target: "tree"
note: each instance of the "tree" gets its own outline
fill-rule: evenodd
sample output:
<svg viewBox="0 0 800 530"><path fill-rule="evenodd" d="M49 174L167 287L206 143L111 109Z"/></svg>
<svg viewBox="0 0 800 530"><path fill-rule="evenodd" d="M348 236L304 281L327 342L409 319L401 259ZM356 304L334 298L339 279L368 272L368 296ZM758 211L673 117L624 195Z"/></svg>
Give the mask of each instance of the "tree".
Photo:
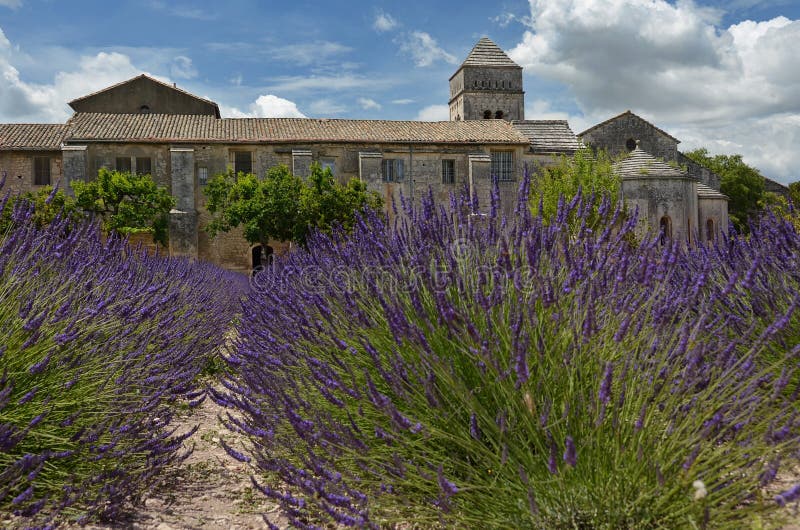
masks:
<svg viewBox="0 0 800 530"><path fill-rule="evenodd" d="M367 191L365 185L355 178L345 185L337 183L330 171L314 164L307 182L291 173L286 165L281 165L271 168L263 179L250 174L228 172L214 176L204 189L207 200L206 208L212 215L212 219L205 229L213 236L241 225L246 240L252 244L258 243L266 247L270 240L289 241L304 244L311 229L327 231L337 224L350 229L357 213L364 208L380 208L382 203L378 195Z"/></svg>
<svg viewBox="0 0 800 530"><path fill-rule="evenodd" d="M29 192L16 196L10 196L0 212L0 233L5 232L12 223L12 214L16 204L20 201L29 202L33 207L33 213L31 219L36 226L40 228L53 222L57 216L68 219L72 225L86 217L78 207L74 198L67 195L60 189L48 185L42 187L36 192Z"/></svg>
<svg viewBox="0 0 800 530"><path fill-rule="evenodd" d="M763 176L754 168L744 163L741 155L718 155L710 156L706 148L702 148L685 153L689 158L717 173L721 178L721 192L729 197L728 207L730 220L739 232L745 233L749 230L747 224L748 218L762 209L770 198L765 195L765 182Z"/></svg>
<svg viewBox="0 0 800 530"><path fill-rule="evenodd" d="M175 205L175 200L163 186L158 186L149 174L142 175L113 171L103 168L99 170L97 179L90 182L76 181L72 183L78 207L101 218L103 230L112 231L122 234L151 233L154 241L166 246L168 237L168 213Z"/></svg>
<svg viewBox="0 0 800 530"><path fill-rule="evenodd" d="M530 203L535 215L539 213L540 204L545 225L555 218L561 196L568 202L577 194L579 189L587 196L593 193L600 195L607 194L614 203L620 198L621 180L613 171L612 161L604 151L595 154L589 149L581 149L570 158L562 156L558 164L554 166L543 168L540 175L533 179ZM588 225L592 226L596 219L588 219ZM597 212L598 202L593 209L593 215Z"/></svg>

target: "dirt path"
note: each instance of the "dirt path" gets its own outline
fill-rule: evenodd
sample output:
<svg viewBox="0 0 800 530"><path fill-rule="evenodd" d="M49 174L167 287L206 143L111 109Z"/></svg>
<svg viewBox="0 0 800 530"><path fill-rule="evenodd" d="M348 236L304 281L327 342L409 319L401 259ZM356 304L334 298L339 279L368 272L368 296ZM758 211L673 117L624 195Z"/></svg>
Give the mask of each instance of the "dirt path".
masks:
<svg viewBox="0 0 800 530"><path fill-rule="evenodd" d="M268 528L260 514L265 513L271 522L282 528L286 527L286 521L279 519L277 507L252 487L249 468L230 457L219 444L221 438L235 449L242 450L242 437L227 430L216 417L225 410L208 399L183 420L179 433L199 424L198 432L185 443L189 446L195 445L193 454L179 466L168 470L163 481L128 520L110 525L90 525L81 528L88 530L114 530L118 529L147 530L251 530Z"/></svg>

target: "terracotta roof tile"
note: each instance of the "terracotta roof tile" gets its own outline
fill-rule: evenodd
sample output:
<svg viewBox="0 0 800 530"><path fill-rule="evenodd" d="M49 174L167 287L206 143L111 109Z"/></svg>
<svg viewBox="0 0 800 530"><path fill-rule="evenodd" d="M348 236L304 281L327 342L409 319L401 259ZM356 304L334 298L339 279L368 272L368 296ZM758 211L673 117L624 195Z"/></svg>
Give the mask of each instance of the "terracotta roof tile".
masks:
<svg viewBox="0 0 800 530"><path fill-rule="evenodd" d="M572 154L580 148L581 144L569 126L567 120L521 120L512 122L513 126L528 138L534 153L557 153Z"/></svg>
<svg viewBox="0 0 800 530"><path fill-rule="evenodd" d="M667 163L649 154L637 146L625 159L613 165L615 172L622 178L662 177L681 178L692 178L686 172Z"/></svg>
<svg viewBox="0 0 800 530"><path fill-rule="evenodd" d="M0 150L60 150L68 129L67 125L61 124L0 124Z"/></svg>
<svg viewBox="0 0 800 530"><path fill-rule="evenodd" d="M530 141L508 122L501 120L442 122L285 118L237 118L217 119L212 116L194 115L114 114L76 113L68 122L69 132L68 139L73 142L86 141L153 142L179 142L196 143L207 142L230 143L275 143L332 142L469 144L526 144Z"/></svg>
<svg viewBox="0 0 800 530"><path fill-rule="evenodd" d="M508 66L520 68L500 47L487 37L482 37L473 48L461 66Z"/></svg>

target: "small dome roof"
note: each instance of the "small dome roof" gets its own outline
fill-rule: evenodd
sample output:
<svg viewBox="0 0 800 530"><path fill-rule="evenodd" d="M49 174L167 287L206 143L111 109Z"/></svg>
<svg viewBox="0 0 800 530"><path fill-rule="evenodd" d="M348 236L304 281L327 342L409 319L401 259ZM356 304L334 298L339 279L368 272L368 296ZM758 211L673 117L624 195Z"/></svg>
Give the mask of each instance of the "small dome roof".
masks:
<svg viewBox="0 0 800 530"><path fill-rule="evenodd" d="M665 162L642 150L637 142L636 148L624 159L618 162L613 165L614 170L622 179L647 177L660 178L691 178L686 171Z"/></svg>

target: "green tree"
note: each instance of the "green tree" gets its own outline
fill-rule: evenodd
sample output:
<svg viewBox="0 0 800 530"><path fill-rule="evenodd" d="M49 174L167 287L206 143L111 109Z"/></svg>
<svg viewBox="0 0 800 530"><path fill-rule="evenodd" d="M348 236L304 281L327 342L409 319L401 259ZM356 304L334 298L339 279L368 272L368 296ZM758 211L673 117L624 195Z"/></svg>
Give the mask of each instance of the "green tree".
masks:
<svg viewBox="0 0 800 530"><path fill-rule="evenodd" d="M357 213L364 208L380 208L381 200L376 194L368 192L363 184L355 178L345 185L338 184L328 169L324 170L315 164L307 182L291 173L286 165L272 167L262 179L252 174L235 174L231 171L214 176L203 189L207 199L206 208L212 215L212 219L205 229L212 237L241 225L246 241L267 246L270 240L289 241L304 244L310 229L328 230L338 224L350 229Z"/></svg>
<svg viewBox="0 0 800 530"><path fill-rule="evenodd" d="M543 168L540 174L532 180L530 203L534 214L538 216L540 205L545 225L556 216L559 201L562 194L566 201L570 201L577 193L580 188L584 194L609 195L614 203L620 198L621 179L614 173L611 158L604 152L594 153L589 149L580 149L571 158L562 156L558 164L554 166ZM594 226L596 210L600 204L596 204L592 213L592 218L587 220L589 226ZM573 219L571 223L573 226L578 219Z"/></svg>
<svg viewBox="0 0 800 530"><path fill-rule="evenodd" d="M719 175L721 179L721 192L729 197L729 218L739 232L745 233L749 230L746 222L750 216L755 214L767 204L771 199L765 195L765 182L763 176L754 168L744 163L741 155L717 155L711 156L705 147L684 154L694 161L710 169Z"/></svg>
<svg viewBox="0 0 800 530"><path fill-rule="evenodd" d="M149 174L142 175L113 171L103 168L99 170L97 179L89 182L76 181L72 183L78 207L101 218L103 229L108 232L113 231L123 234L142 233L151 233L154 241L166 246L168 237L168 213L175 205L175 200L163 186L158 186Z"/></svg>
<svg viewBox="0 0 800 530"><path fill-rule="evenodd" d="M69 218L71 224L78 222L85 217L82 211L77 205L75 199L67 195L60 189L56 189L48 185L41 188L35 192L29 192L16 196L11 195L0 213L0 232L7 230L12 223L12 213L16 204L20 201L25 201L33 204L34 212L32 218L35 225L40 228L53 222L56 216Z"/></svg>

